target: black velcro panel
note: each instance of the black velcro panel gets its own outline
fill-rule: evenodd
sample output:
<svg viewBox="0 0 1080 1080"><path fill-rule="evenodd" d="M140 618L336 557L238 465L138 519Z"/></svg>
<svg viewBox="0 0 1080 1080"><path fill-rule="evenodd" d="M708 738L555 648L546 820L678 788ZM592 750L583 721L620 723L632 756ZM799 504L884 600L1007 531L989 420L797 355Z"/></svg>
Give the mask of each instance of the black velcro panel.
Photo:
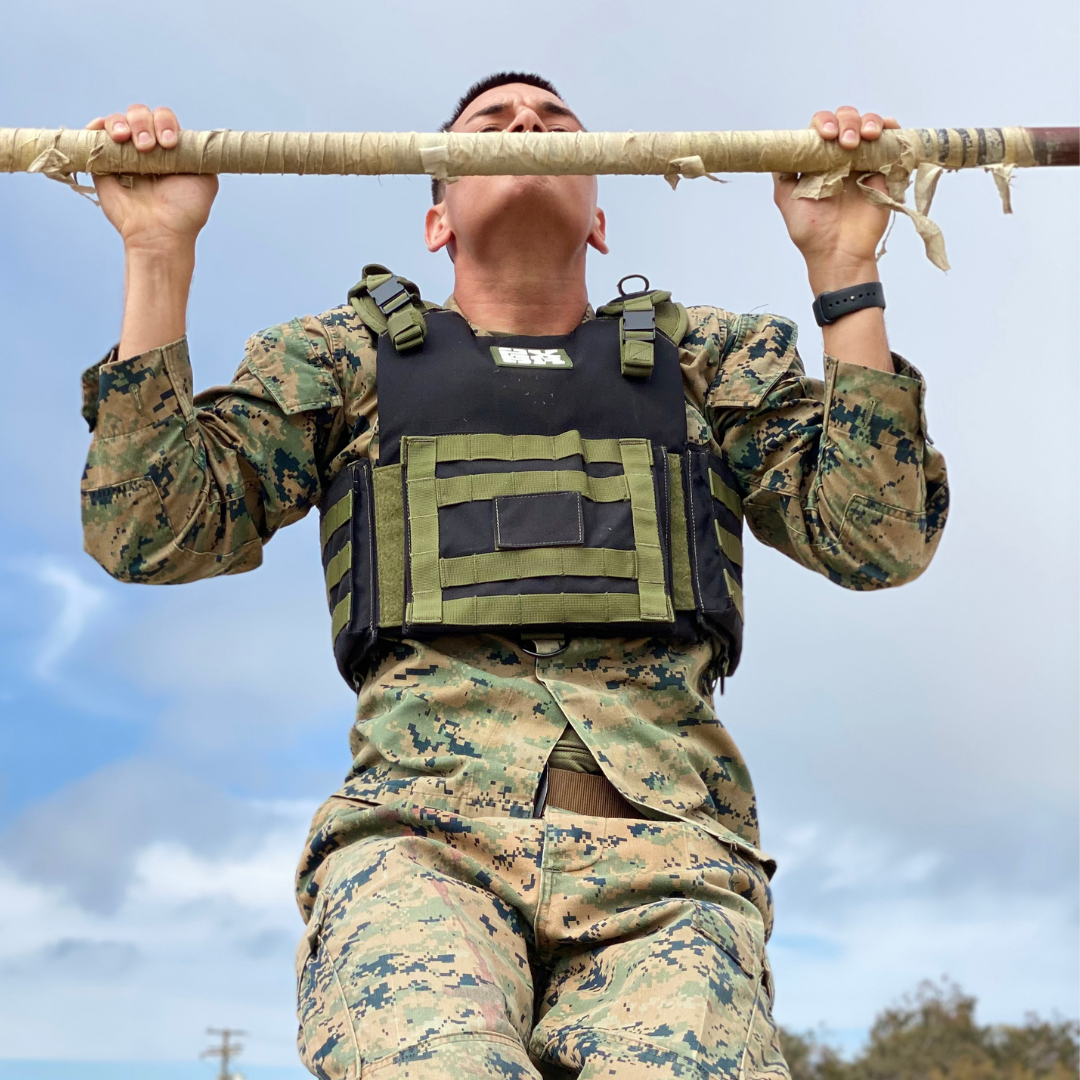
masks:
<svg viewBox="0 0 1080 1080"><path fill-rule="evenodd" d="M495 551L495 535L493 500L483 500L439 508L439 527L440 557L449 558ZM586 499L581 503L584 528L584 546L633 550L635 546L632 513L629 502L596 503Z"/></svg>
<svg viewBox="0 0 1080 1080"><path fill-rule="evenodd" d="M495 544L497 550L560 546L581 546L584 542L584 528L581 493L575 492L550 492L523 495L501 496L494 499Z"/></svg>

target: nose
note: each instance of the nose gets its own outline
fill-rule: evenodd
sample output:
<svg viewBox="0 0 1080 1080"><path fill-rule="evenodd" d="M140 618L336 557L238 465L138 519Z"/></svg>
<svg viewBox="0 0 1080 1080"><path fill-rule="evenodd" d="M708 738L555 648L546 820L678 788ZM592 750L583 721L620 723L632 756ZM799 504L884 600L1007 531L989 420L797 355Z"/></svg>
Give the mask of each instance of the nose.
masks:
<svg viewBox="0 0 1080 1080"><path fill-rule="evenodd" d="M537 113L527 106L522 106L515 115L512 122L507 130L511 132L546 132L547 128Z"/></svg>

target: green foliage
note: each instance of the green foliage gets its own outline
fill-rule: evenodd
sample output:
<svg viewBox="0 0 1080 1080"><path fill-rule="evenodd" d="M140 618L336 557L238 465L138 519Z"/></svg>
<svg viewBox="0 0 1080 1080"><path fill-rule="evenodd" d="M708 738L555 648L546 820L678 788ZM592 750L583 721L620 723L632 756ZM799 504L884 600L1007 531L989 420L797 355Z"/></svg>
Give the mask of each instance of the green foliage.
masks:
<svg viewBox="0 0 1080 1080"><path fill-rule="evenodd" d="M868 1043L853 1061L844 1061L835 1049L812 1033L781 1032L782 1043L794 1080L1078 1080L1078 1024L1073 1021L1045 1021L1029 1014L1022 1025L977 1025L974 1015L976 1000L945 980L939 984L926 982L899 1004L881 1011L873 1025Z"/></svg>

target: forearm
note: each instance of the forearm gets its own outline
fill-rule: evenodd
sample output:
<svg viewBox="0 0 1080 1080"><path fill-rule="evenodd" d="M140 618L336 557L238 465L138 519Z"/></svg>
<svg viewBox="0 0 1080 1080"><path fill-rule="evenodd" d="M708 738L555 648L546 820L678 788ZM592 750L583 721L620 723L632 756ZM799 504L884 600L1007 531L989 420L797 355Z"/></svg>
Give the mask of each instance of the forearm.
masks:
<svg viewBox="0 0 1080 1080"><path fill-rule="evenodd" d="M135 357L183 338L186 332L186 311L195 261L193 240L191 243L150 248L127 248L125 252L125 297L123 321L118 357L121 361Z"/></svg>
<svg viewBox="0 0 1080 1080"><path fill-rule="evenodd" d="M895 371L886 332L883 310L879 308L866 308L839 318L836 322L822 328L824 351L841 361L887 372ZM808 276L814 296L868 282L880 280L876 262L866 262L855 264L817 264L808 261Z"/></svg>

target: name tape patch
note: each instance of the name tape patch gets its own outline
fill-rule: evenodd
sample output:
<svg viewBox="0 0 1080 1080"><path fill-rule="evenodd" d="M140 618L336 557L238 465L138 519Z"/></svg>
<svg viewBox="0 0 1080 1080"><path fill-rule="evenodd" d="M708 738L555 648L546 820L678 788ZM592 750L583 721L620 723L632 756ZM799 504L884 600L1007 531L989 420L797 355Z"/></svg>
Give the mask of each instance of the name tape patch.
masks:
<svg viewBox="0 0 1080 1080"><path fill-rule="evenodd" d="M559 368L566 369L573 367L573 363L565 349L533 349L516 347L492 346L490 350L497 366L555 369Z"/></svg>

